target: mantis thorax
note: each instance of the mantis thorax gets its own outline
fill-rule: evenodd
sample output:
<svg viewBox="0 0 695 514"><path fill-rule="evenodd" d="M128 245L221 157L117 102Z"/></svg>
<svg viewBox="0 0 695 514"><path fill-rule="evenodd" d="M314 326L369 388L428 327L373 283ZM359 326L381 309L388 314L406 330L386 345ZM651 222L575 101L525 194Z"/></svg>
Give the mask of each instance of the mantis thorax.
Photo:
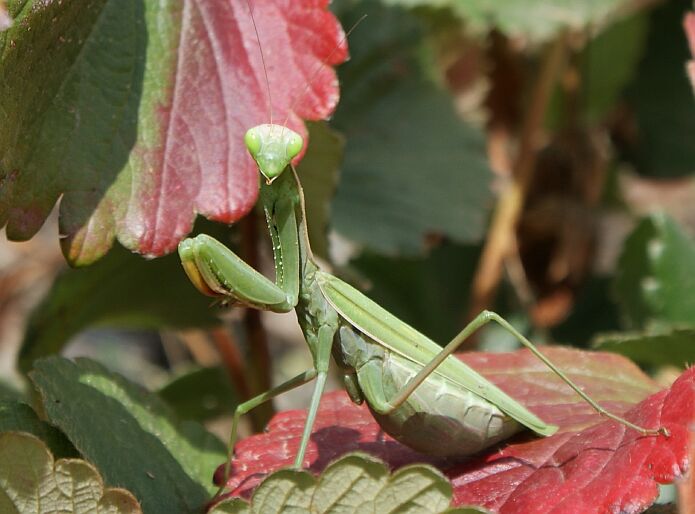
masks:
<svg viewBox="0 0 695 514"><path fill-rule="evenodd" d="M303 147L303 139L298 133L284 126L273 124L262 124L249 129L246 133L244 139L247 149L256 162L260 171L266 179L269 184L277 178L290 163L292 159L298 155Z"/></svg>

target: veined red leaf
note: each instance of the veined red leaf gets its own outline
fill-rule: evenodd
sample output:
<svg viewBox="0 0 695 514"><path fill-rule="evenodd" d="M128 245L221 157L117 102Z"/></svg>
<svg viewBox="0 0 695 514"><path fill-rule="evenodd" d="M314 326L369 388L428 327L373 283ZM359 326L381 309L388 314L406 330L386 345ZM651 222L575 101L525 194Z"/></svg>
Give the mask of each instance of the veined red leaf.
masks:
<svg viewBox="0 0 695 514"><path fill-rule="evenodd" d="M641 512L657 498L657 483L671 482L688 468L687 450L689 429L695 410L695 368L688 370L668 389L662 391L630 361L618 355L547 347L543 351L588 393L612 411L622 413L634 423L655 428L664 425L671 431L670 437L646 437L615 422L604 420L526 350L503 354L475 353L463 355L463 359L546 421L560 426L559 432L550 438L537 438L527 433L463 462L455 462L424 456L400 444L381 431L365 406L358 407L342 392L329 393L322 401L305 462L311 471L318 472L336 457L350 451L363 451L383 459L394 468L414 462L428 462L442 469L452 482L454 489L454 504L478 505L500 513ZM306 413L302 411L286 411L274 417L266 433L245 438L237 445L232 476L227 485L233 495L248 496L264 475L281 467L291 465L300 440Z"/></svg>
<svg viewBox="0 0 695 514"><path fill-rule="evenodd" d="M36 232L61 194L60 223L66 257L75 264L91 263L107 251L115 237L130 249L152 257L169 253L191 229L196 213L229 224L248 212L257 198L258 175L243 145L243 133L253 125L270 121L265 71L271 87L273 120L306 135L302 119L322 119L331 113L338 99L338 84L332 66L346 59L346 45L340 25L327 8L328 0L175 0L167 2L122 2L114 0L50 0L25 4L11 28L0 34L0 127L0 226L7 224L8 238L26 240ZM265 70L248 5L253 9L266 66Z"/></svg>

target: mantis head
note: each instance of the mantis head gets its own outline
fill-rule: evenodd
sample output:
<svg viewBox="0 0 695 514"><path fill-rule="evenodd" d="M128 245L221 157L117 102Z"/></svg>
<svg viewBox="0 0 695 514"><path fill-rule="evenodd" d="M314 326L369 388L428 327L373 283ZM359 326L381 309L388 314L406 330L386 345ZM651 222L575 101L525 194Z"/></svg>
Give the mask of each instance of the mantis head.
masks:
<svg viewBox="0 0 695 514"><path fill-rule="evenodd" d="M260 171L266 179L267 184L272 183L284 170L290 163L292 159L298 155L303 146L303 139L299 134L284 126L272 124L262 124L248 130L245 135L244 140L248 150L256 162Z"/></svg>

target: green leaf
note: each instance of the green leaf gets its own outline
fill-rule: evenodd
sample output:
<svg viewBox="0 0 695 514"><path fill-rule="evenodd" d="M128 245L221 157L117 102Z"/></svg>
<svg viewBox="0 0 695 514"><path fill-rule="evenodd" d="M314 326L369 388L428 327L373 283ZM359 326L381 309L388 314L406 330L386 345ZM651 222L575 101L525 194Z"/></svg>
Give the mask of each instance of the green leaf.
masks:
<svg viewBox="0 0 695 514"><path fill-rule="evenodd" d="M551 2L546 0L384 0L385 3L395 4L407 7L448 7L466 22L466 26L482 32L496 29L511 36L523 36L536 42L540 42L551 38L564 28L581 29L589 25L600 25L621 12L630 4L630 0L555 0Z"/></svg>
<svg viewBox="0 0 695 514"><path fill-rule="evenodd" d="M224 445L196 423L179 421L161 399L88 359L78 359L74 362L56 357L36 361L34 371L29 375L39 391L48 420L61 429L83 456L99 467L107 484L124 486L139 498L146 513L197 513L213 491L211 479L215 467L224 460L225 452Z"/></svg>
<svg viewBox="0 0 695 514"><path fill-rule="evenodd" d="M247 502L240 498L232 498L216 505L208 514L251 514L251 506Z"/></svg>
<svg viewBox="0 0 695 514"><path fill-rule="evenodd" d="M344 95L335 117L335 125L345 134L347 141L341 179L333 206L333 226L339 233L378 252L390 254L421 254L425 249L425 237L432 234L442 234L458 242L475 242L482 237L490 202L490 175L483 136L480 131L457 118L451 97L428 79L419 62L425 40L423 23L402 9L380 7L377 2L365 2L354 5L341 19L345 26L351 26L359 15L368 14L367 20L378 20L378 29L363 29L351 41L351 60L340 69Z"/></svg>
<svg viewBox="0 0 695 514"><path fill-rule="evenodd" d="M639 13L613 24L589 43L582 54L582 69L585 76L586 89L582 93L582 108L589 122L596 123L601 122L611 110L615 108L618 99L628 83L634 76L645 46L648 28L648 16L644 13Z"/></svg>
<svg viewBox="0 0 695 514"><path fill-rule="evenodd" d="M85 513L108 514L141 514L142 511L135 497L128 490L112 488L104 489L104 484L96 469L87 461L76 459L62 459L55 461L45 444L39 439L29 434L13 432L0 433L0 512L22 514Z"/></svg>
<svg viewBox="0 0 695 514"><path fill-rule="evenodd" d="M278 471L268 476L255 491L249 508L238 498L225 501L217 505L210 514L253 512L267 514L286 512L357 513L374 513L393 512L419 514L448 512L452 491L450 483L439 471L429 465L414 465L403 467L391 475L383 462L367 454L353 453L344 456L329 465L317 480L309 472L287 469ZM485 512L478 510L472 510L468 512Z"/></svg>
<svg viewBox="0 0 695 514"><path fill-rule="evenodd" d="M633 328L645 328L652 325L692 325L695 314L695 242L685 235L677 223L663 213L657 213L642 220L626 241L618 265L615 281L615 288L618 299L628 325Z"/></svg>
<svg viewBox="0 0 695 514"><path fill-rule="evenodd" d="M330 205L335 192L338 181L339 166L342 159L344 143L343 138L325 123L308 123L309 143L307 152L297 170L304 190L309 237L313 252L320 257L328 260L328 246L327 235L330 216Z"/></svg>
<svg viewBox="0 0 695 514"><path fill-rule="evenodd" d="M309 472L290 469L284 469L273 474L274 479L270 481L264 481L254 493L252 503L252 510L259 513L263 513L304 512L311 512L311 502L314 485L314 478Z"/></svg>
<svg viewBox="0 0 695 514"><path fill-rule="evenodd" d="M6 382L0 377L0 401L5 400L14 400L19 401L24 397L21 391L17 389L14 385Z"/></svg>
<svg viewBox="0 0 695 514"><path fill-rule="evenodd" d="M618 353L627 357L641 365L650 367L673 366L684 368L695 362L695 329L674 329L658 333L636 333L626 332L602 334L594 340L593 345L598 350Z"/></svg>
<svg viewBox="0 0 695 514"><path fill-rule="evenodd" d="M6 401L0 401L0 432L6 432L13 431L30 433L39 438L48 446L53 454L59 457L75 457L80 455L68 440L58 429L39 419L34 410L28 405L20 402Z"/></svg>
<svg viewBox="0 0 695 514"><path fill-rule="evenodd" d="M651 13L648 39L645 46L646 51L627 93L627 99L634 112L637 128L637 138L628 142L626 149L627 156L635 165L640 173L651 176L666 177L681 176L695 171L695 145L692 138L695 133L695 105L692 88L684 71L685 63L692 57L682 30L683 14L694 7L691 0L671 0L658 7Z"/></svg>
<svg viewBox="0 0 695 514"><path fill-rule="evenodd" d="M89 327L98 326L110 326L160 329L164 326L179 328L209 325L217 322L214 311L210 309L210 300L198 293L188 280L182 269L177 255L172 255L152 261L148 261L117 246L96 264L87 268L69 269L59 275L47 295L31 314L19 357L20 368L26 371L37 358L59 352L72 336Z"/></svg>
<svg viewBox="0 0 695 514"><path fill-rule="evenodd" d="M144 16L144 3L137 1L125 3L105 0L44 1L14 0L9 3L10 12L15 18L14 26L0 34L0 125L3 129L0 133L0 226L7 224L7 235L10 240L28 239L36 232L62 193L66 192L61 202L61 232L65 234L86 222L105 194L116 182L128 188L130 180L116 180L129 159L129 152L137 137L137 118L145 71L144 56L148 47L155 50L162 42L148 36ZM103 254L110 246L116 229L108 212L93 219L100 240L93 242ZM104 211L126 207L111 199L101 204ZM75 261L92 262L98 255L76 255ZM63 217L73 220L64 223Z"/></svg>
<svg viewBox="0 0 695 514"><path fill-rule="evenodd" d="M233 412L239 400L238 394L233 387L225 370L220 367L211 367L195 369L175 378L158 391L159 396L171 407L180 419L192 419L198 421L204 421L218 416L222 414Z"/></svg>

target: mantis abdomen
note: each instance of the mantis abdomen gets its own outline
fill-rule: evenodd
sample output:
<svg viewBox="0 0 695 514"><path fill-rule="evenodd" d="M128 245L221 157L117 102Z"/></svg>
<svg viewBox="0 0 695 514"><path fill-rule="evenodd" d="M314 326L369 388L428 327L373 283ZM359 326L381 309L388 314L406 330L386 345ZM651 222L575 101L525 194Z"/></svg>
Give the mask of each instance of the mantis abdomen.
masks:
<svg viewBox="0 0 695 514"><path fill-rule="evenodd" d="M339 343L334 350L334 355L342 366L355 373L361 394L366 399L375 419L385 432L409 447L430 455L445 457L461 457L473 454L502 441L524 429L522 425L505 414L496 406L472 392L462 388L442 375L434 373L413 392L404 403L392 410L384 408L389 399L394 398L417 373L423 367L387 349L347 325L340 329Z"/></svg>

